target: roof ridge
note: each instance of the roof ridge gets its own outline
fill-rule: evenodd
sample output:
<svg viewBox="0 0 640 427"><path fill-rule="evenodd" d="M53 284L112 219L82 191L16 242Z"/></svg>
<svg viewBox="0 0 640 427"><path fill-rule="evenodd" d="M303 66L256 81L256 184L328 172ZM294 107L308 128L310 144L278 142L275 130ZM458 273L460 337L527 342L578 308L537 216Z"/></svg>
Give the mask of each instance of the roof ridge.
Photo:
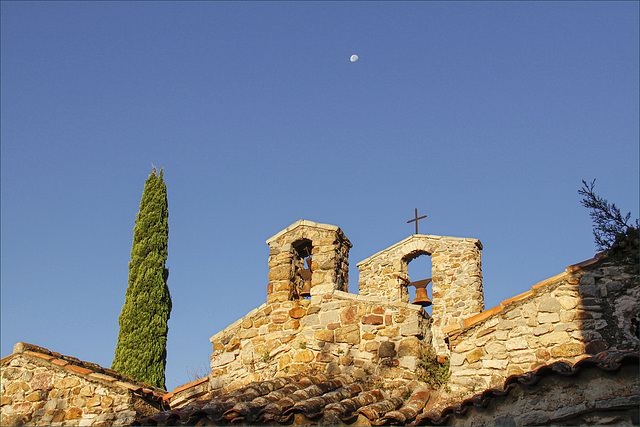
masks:
<svg viewBox="0 0 640 427"><path fill-rule="evenodd" d="M529 290L517 295L501 301L499 305L483 311L477 314L450 325L443 327L442 330L445 335L451 335L454 333L461 333L463 330L475 325L504 310L512 304L529 298L538 293L538 290L552 283L554 283L571 275L572 274L581 270L585 267L592 265L600 261L606 257L606 253L600 252L594 257L584 261L566 267L565 271L556 275L543 280L531 286Z"/></svg>
<svg viewBox="0 0 640 427"><path fill-rule="evenodd" d="M11 357L20 354L36 357L57 367L66 369L72 371L76 374L86 375L92 379L98 379L130 390L147 398L157 399L162 400L162 396L167 393L166 391L143 382L135 380L125 375L119 373L111 369L92 362L84 361L72 356L63 355L40 346L23 342L18 342L14 347L12 354L2 359L3 363L7 362Z"/></svg>

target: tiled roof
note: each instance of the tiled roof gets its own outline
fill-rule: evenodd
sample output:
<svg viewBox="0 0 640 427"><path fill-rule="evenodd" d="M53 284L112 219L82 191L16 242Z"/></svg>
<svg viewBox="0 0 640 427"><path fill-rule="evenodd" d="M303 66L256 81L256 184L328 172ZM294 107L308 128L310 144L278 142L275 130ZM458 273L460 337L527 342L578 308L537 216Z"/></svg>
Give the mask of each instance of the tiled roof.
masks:
<svg viewBox="0 0 640 427"><path fill-rule="evenodd" d="M351 424L364 416L372 425L383 425L391 422L405 424L414 420L425 406L429 398L429 393L421 389L412 392L405 385L390 391L369 386L348 376L307 375L299 374L291 376L275 378L271 380L251 383L245 387L212 398L195 401L179 409L162 412L138 421L133 425L210 425L241 424L288 424L301 415L308 420L323 420L322 424L329 425Z"/></svg>
<svg viewBox="0 0 640 427"><path fill-rule="evenodd" d="M506 379L502 387L489 389L482 392L455 405L450 406L439 412L428 412L419 416L411 425L445 425L451 416L464 417L472 407L486 408L490 401L500 396L505 396L517 386L535 386L546 376L560 375L569 377L574 376L586 368L594 367L609 372L617 371L625 364L638 366L639 356L637 349L627 351L606 351L594 356L584 358L572 365L561 361L540 367L536 370L518 375L513 375Z"/></svg>
<svg viewBox="0 0 640 427"><path fill-rule="evenodd" d="M361 425L365 423L377 425L444 425L452 414L462 418L472 407L486 407L490 400L507 394L517 385L535 386L543 377L555 375L571 376L588 367L595 367L605 371L618 371L623 364L638 364L638 351L607 351L595 356L586 357L572 366L565 362L556 362L533 371L507 378L503 387L490 389L438 412L429 411L422 413L431 395L426 389L417 389L411 393L406 385L391 391L371 387L348 376L305 375L301 374L264 381L251 383L245 387L207 399L198 400L178 409L162 412L136 421L133 425L183 426L196 425L263 425L268 424L289 425L293 424L344 425Z"/></svg>
<svg viewBox="0 0 640 427"><path fill-rule="evenodd" d="M3 367L7 364L18 354L24 355L37 358L40 362L52 365L59 369L65 369L92 381L98 380L106 383L112 386L126 388L130 390L135 394L148 400L162 404L162 398L166 391L142 382L136 381L115 371L90 362L83 361L71 356L68 356L31 344L20 342L14 346L14 353L1 359Z"/></svg>
<svg viewBox="0 0 640 427"><path fill-rule="evenodd" d="M595 263L604 257L604 252L596 255L594 258L566 267L565 271L531 286L531 290L502 301L499 305L484 311L478 314L462 320L454 324L446 326L442 330L445 335L451 335L459 333L464 329L468 328L502 311L515 302L521 301L535 295L536 291L552 283L565 279L573 273Z"/></svg>

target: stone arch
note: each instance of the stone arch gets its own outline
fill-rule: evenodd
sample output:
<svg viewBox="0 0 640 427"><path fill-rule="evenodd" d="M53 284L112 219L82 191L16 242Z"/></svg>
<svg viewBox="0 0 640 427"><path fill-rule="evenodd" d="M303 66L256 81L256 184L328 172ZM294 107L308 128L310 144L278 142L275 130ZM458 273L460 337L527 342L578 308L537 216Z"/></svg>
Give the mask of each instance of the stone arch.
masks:
<svg viewBox="0 0 640 427"><path fill-rule="evenodd" d="M403 257L403 262L406 263L406 272L410 281L412 282L420 280L428 279L433 277L433 265L431 259L431 254L425 251L416 250ZM408 294L408 302L413 302L416 290L413 286L410 287L406 286ZM416 271L424 267L424 265L415 265L418 264L423 264L423 263L428 265L428 271L424 271L420 272ZM430 283L427 287L427 289L432 289L432 284ZM425 310L429 310L432 308L424 307ZM413 270L415 274L410 274ZM431 295L432 292L427 291ZM432 296L428 297L432 300Z"/></svg>
<svg viewBox="0 0 640 427"><path fill-rule="evenodd" d="M409 281L407 263L412 259L423 254L430 254L432 263L432 290L433 310L432 314L434 326L441 328L482 312L484 308L481 266L481 243L478 239L421 235L414 235L358 263L360 277L359 286L361 295L382 297L394 301L408 302L408 296L404 297L403 289Z"/></svg>
<svg viewBox="0 0 640 427"><path fill-rule="evenodd" d="M311 296L324 294L337 290L348 292L348 253L352 245L339 227L305 220L299 220L266 241L270 248L269 265L269 282L267 286L267 302L280 302L301 298L298 291L300 284L300 275L297 273L302 266L307 253L312 256Z"/></svg>

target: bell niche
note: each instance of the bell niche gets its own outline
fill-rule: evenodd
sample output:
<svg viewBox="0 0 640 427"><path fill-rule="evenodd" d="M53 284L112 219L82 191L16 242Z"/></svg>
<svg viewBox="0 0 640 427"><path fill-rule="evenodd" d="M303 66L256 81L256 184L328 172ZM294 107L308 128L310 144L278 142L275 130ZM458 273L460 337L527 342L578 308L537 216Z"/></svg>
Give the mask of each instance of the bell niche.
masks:
<svg viewBox="0 0 640 427"><path fill-rule="evenodd" d="M304 299L338 290L348 292L348 254L352 245L339 227L305 220L299 220L266 241L270 248L269 263L269 282L267 286L267 303Z"/></svg>

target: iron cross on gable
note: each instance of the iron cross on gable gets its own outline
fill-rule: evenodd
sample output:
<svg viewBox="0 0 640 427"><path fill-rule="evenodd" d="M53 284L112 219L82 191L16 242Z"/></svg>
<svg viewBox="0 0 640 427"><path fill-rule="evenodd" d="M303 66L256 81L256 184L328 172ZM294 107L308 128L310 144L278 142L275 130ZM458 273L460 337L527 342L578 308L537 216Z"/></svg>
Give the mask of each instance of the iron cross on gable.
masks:
<svg viewBox="0 0 640 427"><path fill-rule="evenodd" d="M423 219L427 217L427 215L423 215L425 216L418 217L418 211L416 207L415 211L415 215L414 219L407 221L407 223L415 222L415 234L418 234L418 220Z"/></svg>

